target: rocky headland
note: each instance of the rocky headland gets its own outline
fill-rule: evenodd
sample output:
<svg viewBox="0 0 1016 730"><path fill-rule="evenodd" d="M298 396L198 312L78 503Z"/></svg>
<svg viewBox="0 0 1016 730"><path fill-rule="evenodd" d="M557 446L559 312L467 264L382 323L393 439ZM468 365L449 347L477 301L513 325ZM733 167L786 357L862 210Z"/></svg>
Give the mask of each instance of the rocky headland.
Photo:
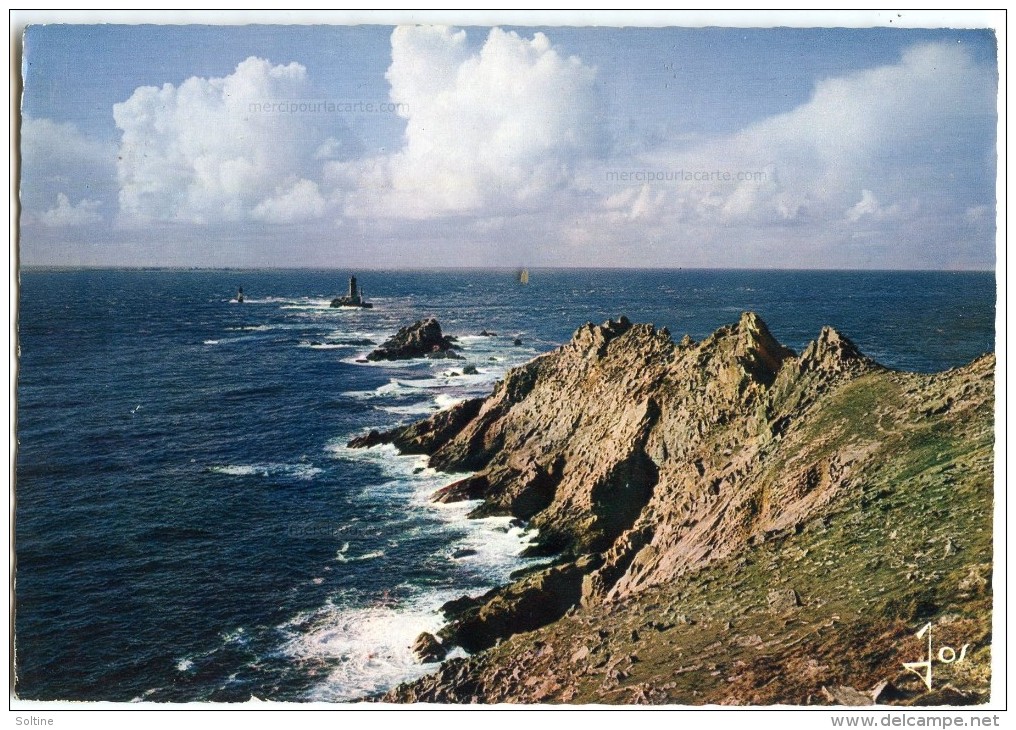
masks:
<svg viewBox="0 0 1016 730"><path fill-rule="evenodd" d="M431 466L453 475L434 500L479 500L472 515L510 515L538 529L539 543L529 552L549 559L505 587L445 605L448 624L436 636L422 635L415 644L422 658L436 662L453 646L463 646L472 656L445 661L436 673L390 691L386 702L741 704L967 704L987 701L990 679L993 471L994 355L985 355L965 367L930 375L892 371L865 357L846 337L827 327L799 355L779 343L756 314L747 314L699 342L624 319L580 327L569 343L508 372L488 398L466 401L416 424L355 439L350 446L395 445L405 453L428 454ZM969 646L962 662L936 663L933 689L901 664L921 660L924 643L914 633L932 621L936 645Z"/></svg>

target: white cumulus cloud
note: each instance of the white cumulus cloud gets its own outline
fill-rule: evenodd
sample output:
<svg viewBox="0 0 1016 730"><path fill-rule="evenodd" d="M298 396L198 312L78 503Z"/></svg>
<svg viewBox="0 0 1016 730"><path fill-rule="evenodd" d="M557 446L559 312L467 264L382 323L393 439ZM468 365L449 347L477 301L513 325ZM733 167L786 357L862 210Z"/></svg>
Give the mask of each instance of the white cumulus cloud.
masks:
<svg viewBox="0 0 1016 730"><path fill-rule="evenodd" d="M288 186L279 189L275 195L259 203L252 212L252 218L272 223L290 223L319 218L325 213L327 204L315 182L301 179Z"/></svg>
<svg viewBox="0 0 1016 730"><path fill-rule="evenodd" d="M899 203L884 207L870 190L864 189L860 200L847 210L845 216L848 221L857 222L864 220L879 221L896 218L901 215L902 209Z"/></svg>
<svg viewBox="0 0 1016 730"><path fill-rule="evenodd" d="M21 149L23 164L40 169L62 166L85 165L108 165L112 163L113 150L83 135L75 124L68 122L58 122L45 118L36 118L26 115L21 124Z"/></svg>
<svg viewBox="0 0 1016 730"><path fill-rule="evenodd" d="M721 172L701 182L659 184L668 194L668 203L658 209L680 220L725 224L735 223L776 224L839 220L848 209L847 220L893 218L912 209L920 199L960 207L955 195L957 179L971 180L984 175L984 161L992 155L995 103L994 69L976 64L964 48L942 43L919 45L905 52L899 62L818 81L809 101L793 110L760 121L733 135L680 149L658 150L643 162L668 171ZM886 191L887 202L876 201L871 189Z"/></svg>
<svg viewBox="0 0 1016 730"><path fill-rule="evenodd" d="M73 205L66 194L60 193L57 197L57 205L39 215L39 222L48 227L54 227L77 226L98 223L101 219L98 209L101 205L100 201L84 199Z"/></svg>
<svg viewBox="0 0 1016 730"><path fill-rule="evenodd" d="M28 222L56 221L63 219L63 212L70 206L69 199L76 199L93 203L97 199L108 198L116 193L115 168L115 146L87 138L74 123L58 122L45 118L36 118L25 115L21 125L21 166L20 199ZM98 216L98 204L85 208L78 216L87 211ZM61 208L59 195L69 201ZM57 207L51 209L55 197L58 201Z"/></svg>
<svg viewBox="0 0 1016 730"><path fill-rule="evenodd" d="M278 66L264 59L251 57L238 64L233 73L221 78L190 77L178 86L171 85L138 87L127 101L114 105L114 119L122 134L118 165L120 213L126 221L163 221L203 223L257 219L278 221L321 216L323 201L317 194L316 183L305 178L321 166L313 160L329 137L325 115L304 110L296 112L289 102L308 98L312 92L305 67L295 62Z"/></svg>
<svg viewBox="0 0 1016 730"><path fill-rule="evenodd" d="M604 137L597 109L596 71L577 58L562 56L541 32L529 39L494 27L478 52L470 50L465 32L432 27L399 27L392 33L392 63L387 73L391 97L406 120L404 144L396 153L352 164L334 163L329 168L334 180L356 181L359 191L349 199L348 211L355 215L425 218L462 214L498 214L541 207L547 195L570 187L574 180L574 169L582 160L602 152Z"/></svg>

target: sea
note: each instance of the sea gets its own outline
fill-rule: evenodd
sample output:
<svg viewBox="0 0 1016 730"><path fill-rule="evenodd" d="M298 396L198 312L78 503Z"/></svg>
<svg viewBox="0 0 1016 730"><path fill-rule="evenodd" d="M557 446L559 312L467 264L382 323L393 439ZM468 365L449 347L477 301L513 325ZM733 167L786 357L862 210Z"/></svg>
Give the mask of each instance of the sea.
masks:
<svg viewBox="0 0 1016 730"><path fill-rule="evenodd" d="M15 660L19 698L139 702L355 701L436 669L416 662L409 648L417 634L441 628L440 605L452 598L483 593L534 561L519 556L536 533L506 518L466 519L473 504L435 505L429 495L455 477L428 469L425 458L400 455L389 446L353 451L345 446L354 435L412 422L463 399L487 394L507 369L564 344L579 325L625 316L699 339L754 309L780 341L799 352L826 324L838 328L868 355L893 368L931 373L964 364L995 347L995 275L991 273L660 270L531 270L528 285L507 270L327 271L291 270L114 270L31 269L20 272L17 391ZM437 316L445 332L458 338L464 359L363 363L364 355L403 326L427 316ZM346 290L350 273L356 273L374 309L334 309L328 303ZM464 364L474 364L478 374L461 375Z"/></svg>

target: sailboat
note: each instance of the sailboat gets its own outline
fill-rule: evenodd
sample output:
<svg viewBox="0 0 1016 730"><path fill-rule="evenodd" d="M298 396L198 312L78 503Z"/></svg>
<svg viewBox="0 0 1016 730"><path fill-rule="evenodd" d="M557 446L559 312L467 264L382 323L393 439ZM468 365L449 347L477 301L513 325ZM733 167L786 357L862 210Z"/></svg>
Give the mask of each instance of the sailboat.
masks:
<svg viewBox="0 0 1016 730"><path fill-rule="evenodd" d="M527 285L529 282L529 274L528 269L520 269L517 274L517 278L520 284Z"/></svg>

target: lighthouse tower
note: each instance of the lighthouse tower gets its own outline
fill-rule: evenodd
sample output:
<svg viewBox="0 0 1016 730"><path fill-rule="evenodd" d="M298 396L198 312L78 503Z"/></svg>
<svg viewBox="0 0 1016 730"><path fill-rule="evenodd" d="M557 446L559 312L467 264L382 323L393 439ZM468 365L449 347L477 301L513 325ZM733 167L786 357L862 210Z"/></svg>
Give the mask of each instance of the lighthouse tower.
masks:
<svg viewBox="0 0 1016 730"><path fill-rule="evenodd" d="M348 294L343 296L338 297L332 300L330 307L355 307L365 309L369 309L373 308L373 304L365 301L365 296L363 290L358 287L356 276L349 277L349 285Z"/></svg>

